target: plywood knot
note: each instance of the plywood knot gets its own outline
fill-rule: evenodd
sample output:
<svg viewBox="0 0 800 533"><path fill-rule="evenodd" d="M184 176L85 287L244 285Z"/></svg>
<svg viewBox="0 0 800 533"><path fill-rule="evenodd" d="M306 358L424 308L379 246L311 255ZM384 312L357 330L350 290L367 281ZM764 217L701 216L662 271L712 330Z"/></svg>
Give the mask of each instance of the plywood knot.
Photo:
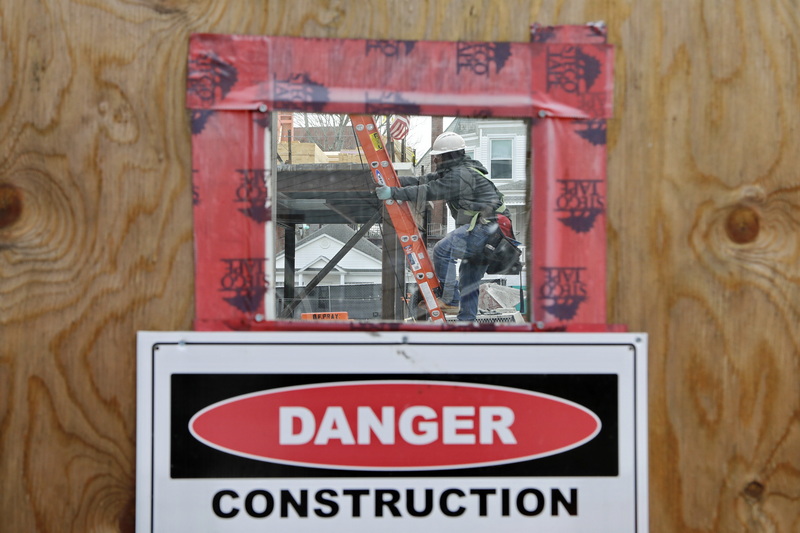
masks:
<svg viewBox="0 0 800 533"><path fill-rule="evenodd" d="M752 207L739 205L733 208L728 215L725 225L726 233L729 239L738 244L745 244L753 242L758 236L760 229L760 219L758 214Z"/></svg>
<svg viewBox="0 0 800 533"><path fill-rule="evenodd" d="M0 184L0 229L8 227L17 222L21 215L22 209L22 194L18 188L9 184Z"/></svg>
<svg viewBox="0 0 800 533"><path fill-rule="evenodd" d="M749 498L757 501L761 500L764 494L765 490L764 485L757 481L752 481L747 484L743 491L744 495Z"/></svg>

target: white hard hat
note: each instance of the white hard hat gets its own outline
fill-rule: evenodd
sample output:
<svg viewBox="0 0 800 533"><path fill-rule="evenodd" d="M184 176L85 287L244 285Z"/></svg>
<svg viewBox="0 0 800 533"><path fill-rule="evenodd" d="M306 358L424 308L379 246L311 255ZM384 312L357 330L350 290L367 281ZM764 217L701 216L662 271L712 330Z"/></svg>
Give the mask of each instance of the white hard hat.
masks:
<svg viewBox="0 0 800 533"><path fill-rule="evenodd" d="M461 136L453 132L444 132L438 136L434 142L430 151L430 155L438 155L465 149L465 141Z"/></svg>

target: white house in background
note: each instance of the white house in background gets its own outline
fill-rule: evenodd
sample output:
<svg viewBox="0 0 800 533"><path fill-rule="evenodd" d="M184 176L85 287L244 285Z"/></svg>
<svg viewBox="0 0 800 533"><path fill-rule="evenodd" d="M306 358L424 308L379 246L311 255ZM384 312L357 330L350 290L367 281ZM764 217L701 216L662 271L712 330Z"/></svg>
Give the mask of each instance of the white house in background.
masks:
<svg viewBox="0 0 800 533"><path fill-rule="evenodd" d="M372 320L381 316L382 302L382 249L363 237L341 259L333 268L298 305L293 316L297 317L304 312L347 312L352 320ZM347 225L332 224L324 226L296 242L295 263L295 280L296 296L326 267L356 232ZM277 290L282 307L285 282L285 252L281 252L276 258ZM404 278L407 285L414 282L407 271Z"/></svg>
<svg viewBox="0 0 800 533"><path fill-rule="evenodd" d="M298 241L295 248L295 287L303 287L319 273L343 247L356 232L349 227L338 223L324 226ZM382 253L381 248L362 238L356 244L321 281L319 285L381 284L382 270ZM276 280L279 287L284 286L285 260L285 251L279 253L276 259Z"/></svg>

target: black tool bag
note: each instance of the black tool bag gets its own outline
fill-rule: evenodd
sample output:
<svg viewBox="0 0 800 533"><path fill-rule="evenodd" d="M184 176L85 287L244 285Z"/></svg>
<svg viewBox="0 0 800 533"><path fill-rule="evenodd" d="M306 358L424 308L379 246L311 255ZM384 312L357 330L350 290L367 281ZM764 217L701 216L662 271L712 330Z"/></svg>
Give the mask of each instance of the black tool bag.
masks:
<svg viewBox="0 0 800 533"><path fill-rule="evenodd" d="M483 259L488 265L486 273L490 274L518 274L522 269L521 256L522 254L517 242L505 236L499 229L492 233L484 247L483 254Z"/></svg>

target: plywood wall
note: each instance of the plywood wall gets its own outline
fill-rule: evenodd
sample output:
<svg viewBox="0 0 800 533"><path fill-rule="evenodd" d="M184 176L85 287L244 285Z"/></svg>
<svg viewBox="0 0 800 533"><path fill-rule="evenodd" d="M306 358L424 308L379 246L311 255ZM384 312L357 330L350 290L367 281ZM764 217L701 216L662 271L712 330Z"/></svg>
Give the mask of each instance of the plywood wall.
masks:
<svg viewBox="0 0 800 533"><path fill-rule="evenodd" d="M45 532L132 531L134 522L135 404L135 331L190 329L193 312L190 135L183 94L187 40L191 32L268 34L312 37L527 41L529 23L570 24L604 19L617 52L616 112L609 129L609 320L650 334L651 531L658 533L755 531L792 533L800 530L800 244L800 96L797 65L800 6L784 0L729 0L681 3L664 0L463 0L458 2L339 0L3 0L0 8L0 530L12 533Z"/></svg>

